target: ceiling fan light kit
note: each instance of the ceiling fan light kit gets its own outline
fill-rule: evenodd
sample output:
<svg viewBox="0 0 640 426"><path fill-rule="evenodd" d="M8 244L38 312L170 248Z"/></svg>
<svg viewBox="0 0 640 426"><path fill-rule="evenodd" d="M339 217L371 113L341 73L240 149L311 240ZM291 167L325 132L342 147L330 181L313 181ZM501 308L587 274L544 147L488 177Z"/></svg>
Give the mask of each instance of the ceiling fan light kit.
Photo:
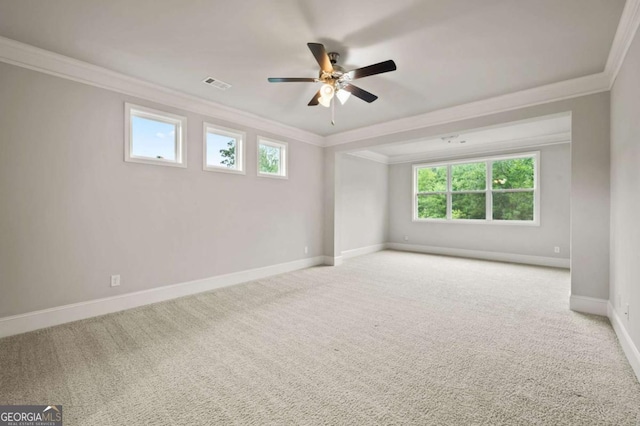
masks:
<svg viewBox="0 0 640 426"><path fill-rule="evenodd" d="M336 97L343 106L352 94L357 97L369 103L376 100L377 96L352 84L352 80L397 70L394 60L389 60L347 72L336 63L340 55L335 52L327 53L323 45L318 43L306 43L319 65L320 69L318 78L268 78L269 82L275 83L288 82L322 82L322 86L307 105L311 106L320 105L328 108L336 103L331 101ZM333 117L331 121L334 124Z"/></svg>
<svg viewBox="0 0 640 426"><path fill-rule="evenodd" d="M319 99L318 100L320 105L321 105L328 108L329 107L334 96L335 90L334 86L332 84L326 83L321 87L320 91L321 95Z"/></svg>
<svg viewBox="0 0 640 426"><path fill-rule="evenodd" d="M343 106L349 98L351 94L351 93L343 89L340 89L336 94L336 96L341 103Z"/></svg>

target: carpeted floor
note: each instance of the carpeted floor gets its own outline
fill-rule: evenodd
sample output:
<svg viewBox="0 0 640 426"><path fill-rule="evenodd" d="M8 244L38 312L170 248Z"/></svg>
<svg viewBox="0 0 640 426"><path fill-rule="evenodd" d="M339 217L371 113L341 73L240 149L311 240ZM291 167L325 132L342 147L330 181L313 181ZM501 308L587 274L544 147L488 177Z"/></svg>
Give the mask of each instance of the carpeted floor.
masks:
<svg viewBox="0 0 640 426"><path fill-rule="evenodd" d="M167 425L360 424L483 425L637 425L640 420L640 386L627 362L607 319L574 313L568 310L569 274L566 270L387 251L349 260L340 267L318 267L185 298L0 340L0 404L62 404L67 425Z"/></svg>

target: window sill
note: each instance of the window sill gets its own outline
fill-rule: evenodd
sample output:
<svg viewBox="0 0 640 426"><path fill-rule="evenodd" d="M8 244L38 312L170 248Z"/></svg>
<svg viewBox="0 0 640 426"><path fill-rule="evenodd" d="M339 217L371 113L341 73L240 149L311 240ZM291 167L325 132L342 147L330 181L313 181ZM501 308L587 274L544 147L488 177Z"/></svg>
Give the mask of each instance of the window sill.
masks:
<svg viewBox="0 0 640 426"><path fill-rule="evenodd" d="M262 173L258 172L257 175L259 177L271 178L280 179L288 179L288 177L286 174L285 176L281 175L274 174Z"/></svg>
<svg viewBox="0 0 640 426"><path fill-rule="evenodd" d="M501 226L514 226L537 227L541 226L539 221L515 221L493 220L469 220L461 219L457 220L437 219L412 219L412 222L417 223L442 224L448 224L480 225Z"/></svg>
<svg viewBox="0 0 640 426"><path fill-rule="evenodd" d="M216 172L240 175L246 175L246 173L244 170L240 170L221 167L210 166L208 166L203 167L203 171Z"/></svg>
<svg viewBox="0 0 640 426"><path fill-rule="evenodd" d="M125 158L125 162L151 165L164 166L183 168L187 168L186 162L182 162L182 163L165 160L165 161L161 160L157 160L149 158L135 157L129 156Z"/></svg>

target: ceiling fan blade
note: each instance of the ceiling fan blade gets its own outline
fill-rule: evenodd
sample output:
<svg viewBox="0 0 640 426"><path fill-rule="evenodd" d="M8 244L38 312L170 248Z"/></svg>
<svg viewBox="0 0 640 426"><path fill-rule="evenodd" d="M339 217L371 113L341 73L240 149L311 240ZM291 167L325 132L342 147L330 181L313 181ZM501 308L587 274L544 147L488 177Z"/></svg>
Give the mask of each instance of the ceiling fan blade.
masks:
<svg viewBox="0 0 640 426"><path fill-rule="evenodd" d="M315 106L319 104L319 99L321 95L321 93L319 89L318 91L311 100L308 104L308 106Z"/></svg>
<svg viewBox="0 0 640 426"><path fill-rule="evenodd" d="M306 43L314 56L320 67L324 72L331 73L334 71L333 67L323 45L318 43Z"/></svg>
<svg viewBox="0 0 640 426"><path fill-rule="evenodd" d="M268 78L268 81L272 83L289 82L315 82L318 80L314 78Z"/></svg>
<svg viewBox="0 0 640 426"><path fill-rule="evenodd" d="M373 75L394 71L397 69L395 62L392 59L387 61L381 62L376 64L353 70L348 73L352 80L361 78Z"/></svg>
<svg viewBox="0 0 640 426"><path fill-rule="evenodd" d="M369 103L373 102L374 101L378 98L377 96L369 92L351 84L349 84L342 89L350 92L355 96Z"/></svg>

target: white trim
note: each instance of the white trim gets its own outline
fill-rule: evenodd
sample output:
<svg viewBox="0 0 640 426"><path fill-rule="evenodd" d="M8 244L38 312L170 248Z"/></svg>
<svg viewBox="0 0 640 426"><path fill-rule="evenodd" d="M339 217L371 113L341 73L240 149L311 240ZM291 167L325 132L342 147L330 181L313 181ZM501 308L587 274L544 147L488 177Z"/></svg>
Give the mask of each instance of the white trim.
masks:
<svg viewBox="0 0 640 426"><path fill-rule="evenodd" d="M640 351L629 335L623 322L613 307L610 300L607 304L608 317L617 336L620 344L627 358L639 381L640 381Z"/></svg>
<svg viewBox="0 0 640 426"><path fill-rule="evenodd" d="M387 243L387 248L394 250L441 255L468 258L505 262L562 268L570 268L570 259L517 254L463 249L421 245L400 243Z"/></svg>
<svg viewBox="0 0 640 426"><path fill-rule="evenodd" d="M0 318L0 338L66 323L138 307L221 288L297 270L324 264L324 256L317 256L279 264L258 268L192 281L99 299L56 307L8 317Z"/></svg>
<svg viewBox="0 0 640 426"><path fill-rule="evenodd" d="M608 91L610 79L604 72L587 76L555 83L474 102L463 104L418 115L399 119L338 133L325 137L325 146L335 146L365 139L391 135L453 122L480 117L573 98Z"/></svg>
<svg viewBox="0 0 640 426"><path fill-rule="evenodd" d="M512 154L505 154L486 157L479 157L451 160L443 162L434 162L412 164L412 222L419 223L461 224L492 225L511 225L540 226L540 184L539 180L540 158L540 150L530 152L520 152ZM486 194L486 219L452 219L452 195L456 193L452 189L452 165L484 163L486 168L486 186L485 190L457 191L457 193L477 193ZM446 218L417 218L417 212L418 181L417 170L421 168L437 168L440 167L447 167L447 191L424 192L420 194L437 195L447 195L447 209ZM498 161L519 158L534 158L534 185L533 189L495 191L492 186L491 163ZM534 217L532 221L508 220L494 220L492 216L493 211L492 200L493 192L528 192L533 190L534 195Z"/></svg>
<svg viewBox="0 0 640 426"><path fill-rule="evenodd" d="M187 168L187 117L181 116L163 111L125 102L124 134L124 160L127 162L176 167ZM153 120L170 124L175 125L175 161L156 158L137 156L133 155L133 128L131 120L132 116Z"/></svg>
<svg viewBox="0 0 640 426"><path fill-rule="evenodd" d="M390 158L383 154L368 150L361 151L349 152L346 154L356 157L388 165L390 162Z"/></svg>
<svg viewBox="0 0 640 426"><path fill-rule="evenodd" d="M607 316L607 305L608 301L604 299L594 298L585 296L573 295L573 293L570 297L570 310L590 314L603 316Z"/></svg>
<svg viewBox="0 0 640 426"><path fill-rule="evenodd" d="M235 123L255 129L319 146L323 146L324 138L319 135L249 113L171 89L62 55L42 49L4 37L0 37L0 61L14 65L97 87L117 92L180 109Z"/></svg>
<svg viewBox="0 0 640 426"><path fill-rule="evenodd" d="M256 166L257 176L260 177L276 178L281 179L288 179L289 175L289 150L288 143L261 136L258 135L256 145ZM262 145L271 146L280 150L280 154L279 165L280 173L269 173L260 171L260 146Z"/></svg>
<svg viewBox="0 0 640 426"><path fill-rule="evenodd" d="M203 171L209 171L237 174L246 175L246 132L220 126L207 122L203 122ZM207 154L208 150L207 145L207 137L208 133L227 136L236 140L236 165L240 166L233 169L223 166L207 165Z"/></svg>
<svg viewBox="0 0 640 426"><path fill-rule="evenodd" d="M611 89L615 81L640 24L640 0L626 0L625 4L609 54L605 68L605 73L609 79L609 89Z"/></svg>
<svg viewBox="0 0 640 426"><path fill-rule="evenodd" d="M341 256L331 257L333 256L324 256L324 265L333 266L338 266L342 265L343 261L343 257Z"/></svg>
<svg viewBox="0 0 640 426"><path fill-rule="evenodd" d="M347 250L341 252L341 256L343 259L347 259L376 252L384 250L387 247L386 243L379 244L368 246Z"/></svg>
<svg viewBox="0 0 640 426"><path fill-rule="evenodd" d="M627 0L612 44L604 72L563 81L451 107L338 133L325 137L252 114L170 89L97 66L0 36L0 61L79 82L213 117L319 146L331 146L443 124L589 95L610 90L615 80L640 24L640 0Z"/></svg>
<svg viewBox="0 0 640 426"><path fill-rule="evenodd" d="M571 143L571 136L570 132L556 134L540 137L528 138L506 142L504 141L484 144L480 146L471 146L454 150L448 149L444 149L418 153L393 156L388 157L388 164L399 164L420 161L428 162L433 161L443 161L476 155L488 155L504 153L506 151L510 151L526 149L533 149L546 146L550 146Z"/></svg>

